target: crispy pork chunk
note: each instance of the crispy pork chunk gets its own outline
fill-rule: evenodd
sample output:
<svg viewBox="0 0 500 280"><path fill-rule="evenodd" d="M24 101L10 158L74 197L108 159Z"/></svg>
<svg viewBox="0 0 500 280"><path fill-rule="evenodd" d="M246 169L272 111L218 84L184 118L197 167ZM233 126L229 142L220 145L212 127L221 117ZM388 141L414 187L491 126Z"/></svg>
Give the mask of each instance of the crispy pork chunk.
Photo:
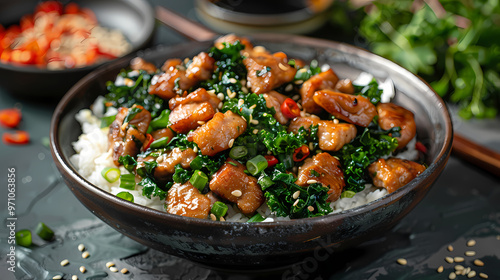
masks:
<svg viewBox="0 0 500 280"><path fill-rule="evenodd" d="M168 213L183 216L203 219L207 218L211 208L211 202L209 198L199 192L190 182L183 183L185 184L176 183L169 189L167 199L166 197L167 211Z"/></svg>
<svg viewBox="0 0 500 280"><path fill-rule="evenodd" d="M271 54L265 51L263 52L253 50L255 51L250 52L248 57L243 60L248 72L247 77L247 84L251 89L252 92L259 94L268 92L275 88L293 80L296 72L296 69L288 64L288 57L282 52Z"/></svg>
<svg viewBox="0 0 500 280"><path fill-rule="evenodd" d="M415 137L416 133L416 126L414 118L414 114L408 110L402 107L392 103L379 103L377 106L377 110L379 117L378 122L381 128L385 130L388 130L394 127L399 127L401 128L399 137L397 137L398 143L398 149L402 149Z"/></svg>
<svg viewBox="0 0 500 280"><path fill-rule="evenodd" d="M276 112L274 116L275 119L282 124L285 125L290 120L285 116L284 116L281 110L281 105L288 97L275 91L272 91L268 93L263 94L266 101L266 106L269 108L274 108Z"/></svg>
<svg viewBox="0 0 500 280"><path fill-rule="evenodd" d="M308 113L317 114L321 113L323 111L322 107L317 104L316 103L313 98L314 92L319 90L330 89L334 89L339 79L335 73L332 69L328 69L328 70L315 75L311 77L311 78L304 82L300 90L300 94L301 96L303 109Z"/></svg>
<svg viewBox="0 0 500 280"><path fill-rule="evenodd" d="M393 192L405 185L415 178L425 170L425 166L415 162L397 158L389 158L388 160L380 159L369 166L368 170L375 186L383 188L386 188L389 193Z"/></svg>

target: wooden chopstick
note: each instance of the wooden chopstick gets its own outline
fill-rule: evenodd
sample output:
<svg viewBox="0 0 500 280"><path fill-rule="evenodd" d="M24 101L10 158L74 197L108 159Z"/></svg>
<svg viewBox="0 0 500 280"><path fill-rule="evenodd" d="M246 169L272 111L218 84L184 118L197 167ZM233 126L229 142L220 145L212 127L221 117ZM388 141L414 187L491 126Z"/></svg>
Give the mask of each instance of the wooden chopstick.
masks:
<svg viewBox="0 0 500 280"><path fill-rule="evenodd" d="M469 140L459 134L455 133L452 145L452 153L457 156L487 171L499 177L500 177L500 153L499 153Z"/></svg>

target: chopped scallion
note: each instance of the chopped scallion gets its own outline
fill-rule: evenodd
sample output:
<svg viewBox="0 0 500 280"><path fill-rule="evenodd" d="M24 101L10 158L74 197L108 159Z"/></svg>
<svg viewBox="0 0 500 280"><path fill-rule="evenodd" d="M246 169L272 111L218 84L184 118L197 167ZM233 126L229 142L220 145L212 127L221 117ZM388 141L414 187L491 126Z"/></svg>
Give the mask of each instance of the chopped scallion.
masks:
<svg viewBox="0 0 500 280"><path fill-rule="evenodd" d="M347 190L341 193L341 198L351 198L357 193L352 191Z"/></svg>
<svg viewBox="0 0 500 280"><path fill-rule="evenodd" d="M258 183L262 188L264 190L269 187L273 185L274 183L270 177L268 176L261 176L263 177L259 178Z"/></svg>
<svg viewBox="0 0 500 280"><path fill-rule="evenodd" d="M203 159L199 156L198 156L192 160L190 164L190 168L194 170L200 170L203 166Z"/></svg>
<svg viewBox="0 0 500 280"><path fill-rule="evenodd" d="M236 146L232 148L229 153L229 156L234 159L238 159L242 158L246 156L248 152L247 148L244 146Z"/></svg>
<svg viewBox="0 0 500 280"><path fill-rule="evenodd" d="M170 110L166 109L161 112L160 116L159 116L151 121L150 123L150 127L154 130L155 130L168 127L169 122L169 118Z"/></svg>
<svg viewBox="0 0 500 280"><path fill-rule="evenodd" d="M133 174L122 174L120 177L120 188L131 190L134 190L135 188L136 183L135 180L135 175Z"/></svg>
<svg viewBox="0 0 500 280"><path fill-rule="evenodd" d="M127 200L131 202L134 202L134 197L131 193L124 191L123 192L117 193L116 196L123 199Z"/></svg>
<svg viewBox="0 0 500 280"><path fill-rule="evenodd" d="M265 220L265 218L264 218L258 213L257 213L247 221L248 223L257 222L261 222Z"/></svg>
<svg viewBox="0 0 500 280"><path fill-rule="evenodd" d="M268 163L265 157L261 155L257 155L257 156L247 161L246 166L251 175L256 175L268 167Z"/></svg>
<svg viewBox="0 0 500 280"><path fill-rule="evenodd" d="M52 240L54 236L54 232L46 225L42 222L40 222L37 226L35 230L36 234L41 238L44 240L48 241Z"/></svg>
<svg viewBox="0 0 500 280"><path fill-rule="evenodd" d="M31 231L27 229L23 229L16 232L15 237L16 243L24 247L30 247L32 243L32 238Z"/></svg>
<svg viewBox="0 0 500 280"><path fill-rule="evenodd" d="M212 213L217 217L219 218L225 216L227 212L228 208L228 206L224 203L220 201L216 201L213 205L211 209L211 213Z"/></svg>
<svg viewBox="0 0 500 280"><path fill-rule="evenodd" d="M169 144L170 140L170 138L168 137L163 137L154 141L150 144L150 148L153 149L163 148L167 146Z"/></svg>
<svg viewBox="0 0 500 280"><path fill-rule="evenodd" d="M205 186L208 182L208 178L206 174L203 172L199 170L195 170L189 181L189 182L201 192L205 187Z"/></svg>
<svg viewBox="0 0 500 280"><path fill-rule="evenodd" d="M120 177L121 172L120 171L118 168L112 167L105 167L101 172L101 174L105 180L111 183L116 182Z"/></svg>

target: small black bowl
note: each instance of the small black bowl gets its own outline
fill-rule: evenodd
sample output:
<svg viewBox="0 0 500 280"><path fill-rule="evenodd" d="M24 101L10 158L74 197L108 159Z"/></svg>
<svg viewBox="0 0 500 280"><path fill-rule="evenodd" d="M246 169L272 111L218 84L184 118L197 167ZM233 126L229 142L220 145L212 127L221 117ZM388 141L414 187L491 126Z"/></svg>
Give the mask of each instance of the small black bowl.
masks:
<svg viewBox="0 0 500 280"><path fill-rule="evenodd" d="M22 66L4 63L0 63L0 86L17 97L35 99L54 99L62 97L74 84L84 76L108 61L107 61L84 67L58 70L50 70L33 66ZM100 25L109 28L120 30L132 46L131 51L123 56L130 55L149 45L153 36L155 23L154 12L147 0L71 0L80 6L86 8L90 8L95 14ZM33 13L36 6L40 1L36 0L5 1L0 0L0 24L7 27L13 24L19 25L20 18L24 15ZM63 1L64 5L71 1Z"/></svg>
<svg viewBox="0 0 500 280"><path fill-rule="evenodd" d="M244 223L222 222L184 217L162 212L121 199L93 185L80 175L69 158L75 153L71 145L82 132L74 116L78 111L89 107L98 95L106 94L105 81L114 80L120 70L128 66L130 60L122 59L106 65L83 78L60 101L52 117L50 135L52 156L65 182L77 198L94 214L116 230L133 239L152 248L206 265L235 269L258 269L276 267L293 263L309 257L324 258L329 254L334 254L388 231L413 209L424 197L443 170L450 155L452 138L452 126L448 111L442 99L422 80L396 64L369 52L349 45L317 39L279 34L252 35L254 45L262 45L272 51L283 51L291 57L307 60L316 59L322 64L329 63L341 78L354 78L362 71L371 73L378 79L392 78L397 92L394 102L403 106L415 113L418 137L428 146L427 168L422 174L405 186L386 196L362 206L327 216L267 223ZM190 57L210 48L212 41L188 43L141 53L142 58L160 65L168 58L179 58Z"/></svg>

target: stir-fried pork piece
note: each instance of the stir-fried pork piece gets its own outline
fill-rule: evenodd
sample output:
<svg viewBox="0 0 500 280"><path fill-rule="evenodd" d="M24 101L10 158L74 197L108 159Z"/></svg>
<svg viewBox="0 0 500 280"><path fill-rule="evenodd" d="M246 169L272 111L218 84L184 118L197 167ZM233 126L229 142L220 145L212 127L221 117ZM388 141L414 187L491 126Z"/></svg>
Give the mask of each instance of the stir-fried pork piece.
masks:
<svg viewBox="0 0 500 280"><path fill-rule="evenodd" d="M386 188L389 193L393 192L405 185L415 178L425 170L425 166L415 162L397 158L389 158L388 160L380 159L369 166L368 170L375 186Z"/></svg>
<svg viewBox="0 0 500 280"><path fill-rule="evenodd" d="M339 80L335 86L334 90L340 92L350 94L354 94L355 92L355 90L351 80L349 79L341 79L343 80Z"/></svg>
<svg viewBox="0 0 500 280"><path fill-rule="evenodd" d="M209 198L199 192L200 191L189 182L182 184L176 183L169 189L167 199L166 197L167 209L167 213L183 216L203 219L207 218L211 208L211 203Z"/></svg>
<svg viewBox="0 0 500 280"><path fill-rule="evenodd" d="M193 58L192 62L188 66L187 68L183 65L181 60L175 59L167 60L162 68L165 73L156 75L153 78L148 93L157 95L164 99L169 99L181 94L195 85L202 80L209 79L214 69L215 60L206 53L202 52Z"/></svg>
<svg viewBox="0 0 500 280"><path fill-rule="evenodd" d="M171 129L167 127L168 128L159 129L152 132L151 133L152 136L154 140L157 140L166 137L170 140L173 136L174 138L174 133Z"/></svg>
<svg viewBox="0 0 500 280"><path fill-rule="evenodd" d="M233 141L244 132L247 126L247 122L238 115L228 110L226 113L216 113L212 119L188 134L187 140L196 143L200 149L203 155L213 156L220 152L230 148Z"/></svg>
<svg viewBox="0 0 500 280"><path fill-rule="evenodd" d="M238 207L243 214L248 215L253 213L264 203L265 199L261 189L257 183L257 179L244 173L246 168L238 162L231 159L228 159L224 164L213 176L209 186L212 191L219 196L224 199L237 204Z"/></svg>
<svg viewBox="0 0 500 280"><path fill-rule="evenodd" d="M300 90L303 108L306 112L314 114L318 114L322 112L322 107L317 104L316 103L313 98L314 92L319 90L330 89L334 89L339 79L335 73L332 69L328 69L328 70L315 75L311 77L311 78L304 82Z"/></svg>
<svg viewBox="0 0 500 280"><path fill-rule="evenodd" d="M119 110L114 121L110 126L108 137L108 141L113 152L113 160L116 166L120 165L118 161L120 156L129 155L135 157L139 152L141 147L146 139L146 132L149 126L151 119L151 113L139 105L135 105L130 109L122 107ZM137 110L139 111L134 116L128 114ZM129 120L124 123L127 118Z"/></svg>
<svg viewBox="0 0 500 280"><path fill-rule="evenodd" d="M205 89L201 88L184 97L178 97L170 99L169 104L170 109L172 110L169 116L170 128L178 133L185 133L195 129L205 122L211 119L216 112L220 100L214 95L209 94Z"/></svg>
<svg viewBox="0 0 500 280"><path fill-rule="evenodd" d="M276 112L274 116L275 119L279 122L284 125L288 122L288 118L284 116L281 110L281 105L288 97L275 91L270 91L272 92L266 93L263 95L266 101L266 106L269 108L273 107L274 108Z"/></svg>
<svg viewBox="0 0 500 280"><path fill-rule="evenodd" d="M182 150L176 147L169 152L161 155L156 158L151 156L148 156L144 158L138 157L137 159L138 163L137 168L144 166L142 162L155 160L158 164L154 171L153 177L161 182L165 182L171 179L172 176L175 172L175 166L179 164L185 169L189 168L191 161L198 155L193 149L189 148Z"/></svg>
<svg viewBox="0 0 500 280"><path fill-rule="evenodd" d="M130 61L130 68L134 70L144 70L149 73L155 73L157 70L156 66L153 64L144 60L143 58L137 57Z"/></svg>
<svg viewBox="0 0 500 280"><path fill-rule="evenodd" d="M253 45L247 38L243 37L239 37L233 34L230 34L219 38L215 41L214 46L219 49L221 49L224 47L223 43L226 43L233 44L238 41L239 41L245 46L244 52L248 52L252 51L253 47Z"/></svg>
<svg viewBox="0 0 500 280"><path fill-rule="evenodd" d="M344 145L351 142L356 136L357 131L356 126L352 124L342 123L336 124L332 121L321 120L315 117L298 117L293 119L288 128L288 132L298 133L300 127L304 127L308 131L311 125L318 125L318 137L319 149L327 151L337 151L341 149Z"/></svg>
<svg viewBox="0 0 500 280"><path fill-rule="evenodd" d="M306 159L299 170L298 177L296 184L303 187L307 187L311 182L310 179L320 183L325 187L329 188L328 194L329 194L327 201L332 202L338 200L345 185L344 174L340 166L340 162L334 157L327 153L320 153L311 158Z"/></svg>
<svg viewBox="0 0 500 280"><path fill-rule="evenodd" d="M328 112L335 117L366 128L377 114L376 108L366 97L341 93L330 90L315 91L313 98L315 102L322 107Z"/></svg>
<svg viewBox="0 0 500 280"><path fill-rule="evenodd" d="M248 57L243 60L248 72L247 77L247 84L251 89L252 92L259 94L268 92L275 88L280 86L285 83L292 81L296 73L296 69L288 64L287 55L281 52L273 54L266 52L259 52L255 51L250 52Z"/></svg>
<svg viewBox="0 0 500 280"><path fill-rule="evenodd" d="M392 103L380 103L377 105L377 109L379 117L378 122L380 127L385 130L388 130L394 127L400 127L400 137L397 137L398 143L398 149L402 149L415 137L416 133L416 125L414 119L414 114L408 110Z"/></svg>

